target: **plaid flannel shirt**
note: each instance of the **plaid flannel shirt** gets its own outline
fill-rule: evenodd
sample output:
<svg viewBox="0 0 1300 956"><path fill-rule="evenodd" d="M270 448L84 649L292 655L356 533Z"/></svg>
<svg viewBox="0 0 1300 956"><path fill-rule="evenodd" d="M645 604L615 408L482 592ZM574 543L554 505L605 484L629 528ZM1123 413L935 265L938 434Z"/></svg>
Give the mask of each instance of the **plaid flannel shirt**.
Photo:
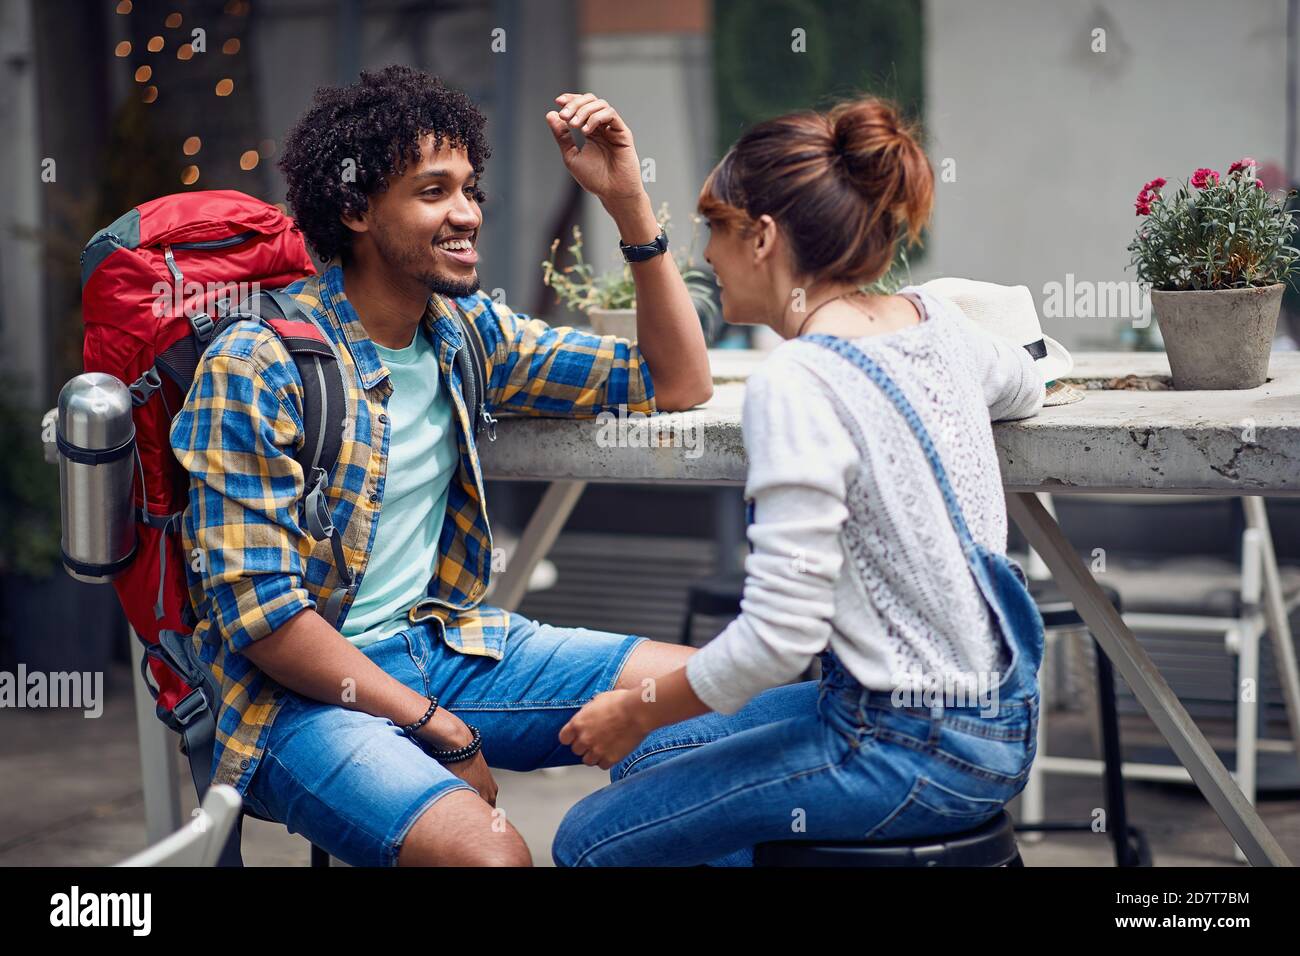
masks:
<svg viewBox="0 0 1300 956"><path fill-rule="evenodd" d="M307 535L301 505L305 479L293 452L303 441L301 388L295 364L276 335L258 322L236 322L208 347L169 435L174 454L190 476L189 499L181 527L185 552L199 557L189 565L190 600L198 620L192 639L221 687L214 746L213 781L245 789L255 771L285 690L240 652L302 611L322 603L341 581L328 544ZM516 314L482 292L457 300L483 341L487 358L485 399L490 411L508 415L589 417L625 404L628 410L654 412L653 388L648 368L635 343L612 336L598 336ZM465 654L502 657L509 612L479 604L490 579L492 545L481 469L454 355L464 344L451 302L434 294L421 324L435 340L439 364L455 407L460 463L451 483L438 555L425 596L407 611L412 624L431 619L449 646ZM391 429L385 409L392 387L387 371L344 292L342 268L336 264L287 288L333 341L347 381L348 409L341 453L325 495L359 586L364 577L382 503ZM352 601L349 596L339 615L341 627Z"/></svg>

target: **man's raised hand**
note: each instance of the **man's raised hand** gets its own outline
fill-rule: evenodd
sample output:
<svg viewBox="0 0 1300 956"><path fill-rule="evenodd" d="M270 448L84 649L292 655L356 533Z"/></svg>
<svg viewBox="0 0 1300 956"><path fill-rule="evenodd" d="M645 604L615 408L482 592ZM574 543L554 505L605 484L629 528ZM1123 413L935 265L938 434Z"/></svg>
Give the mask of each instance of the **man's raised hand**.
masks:
<svg viewBox="0 0 1300 956"><path fill-rule="evenodd" d="M559 147L566 167L577 182L587 191L599 198L607 207L638 199L644 192L639 162L630 130L613 107L593 94L564 93L554 98L559 108L546 113L546 120ZM573 136L573 130L581 130L587 140L580 150Z"/></svg>

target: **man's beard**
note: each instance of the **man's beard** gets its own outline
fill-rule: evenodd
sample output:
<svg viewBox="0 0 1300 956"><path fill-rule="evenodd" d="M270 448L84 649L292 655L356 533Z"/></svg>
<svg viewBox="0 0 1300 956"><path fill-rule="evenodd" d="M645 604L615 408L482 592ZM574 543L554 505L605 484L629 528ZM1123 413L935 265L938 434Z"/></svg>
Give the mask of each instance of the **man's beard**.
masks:
<svg viewBox="0 0 1300 956"><path fill-rule="evenodd" d="M479 290L480 283L476 269L470 278L458 279L434 271L421 274L421 280L431 293L458 298L471 295Z"/></svg>
<svg viewBox="0 0 1300 956"><path fill-rule="evenodd" d="M392 241L392 237L383 229L373 229L376 246L382 257L393 267L425 286L431 293L458 298L471 295L480 289L480 281L476 270L468 278L457 278L428 268L424 252L404 247Z"/></svg>

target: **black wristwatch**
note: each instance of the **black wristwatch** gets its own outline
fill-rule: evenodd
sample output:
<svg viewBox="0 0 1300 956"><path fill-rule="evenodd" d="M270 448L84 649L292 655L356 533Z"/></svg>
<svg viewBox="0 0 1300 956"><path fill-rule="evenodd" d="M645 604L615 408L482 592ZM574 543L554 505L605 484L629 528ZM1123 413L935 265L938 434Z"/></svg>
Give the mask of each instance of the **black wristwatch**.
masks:
<svg viewBox="0 0 1300 956"><path fill-rule="evenodd" d="M662 229L652 242L641 244L627 244L620 240L619 247L626 261L632 263L645 261L659 255L665 254L668 248L668 238Z"/></svg>

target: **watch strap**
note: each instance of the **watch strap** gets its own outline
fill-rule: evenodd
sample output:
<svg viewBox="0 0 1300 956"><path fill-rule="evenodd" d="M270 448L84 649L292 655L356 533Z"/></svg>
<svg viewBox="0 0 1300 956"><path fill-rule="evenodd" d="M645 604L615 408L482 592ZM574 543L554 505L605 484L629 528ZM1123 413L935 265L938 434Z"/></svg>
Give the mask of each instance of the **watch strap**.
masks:
<svg viewBox="0 0 1300 956"><path fill-rule="evenodd" d="M668 238L665 231L661 229L658 235L650 243L636 244L627 244L620 240L619 245L626 262L638 262L645 261L658 255L665 254L668 248Z"/></svg>

